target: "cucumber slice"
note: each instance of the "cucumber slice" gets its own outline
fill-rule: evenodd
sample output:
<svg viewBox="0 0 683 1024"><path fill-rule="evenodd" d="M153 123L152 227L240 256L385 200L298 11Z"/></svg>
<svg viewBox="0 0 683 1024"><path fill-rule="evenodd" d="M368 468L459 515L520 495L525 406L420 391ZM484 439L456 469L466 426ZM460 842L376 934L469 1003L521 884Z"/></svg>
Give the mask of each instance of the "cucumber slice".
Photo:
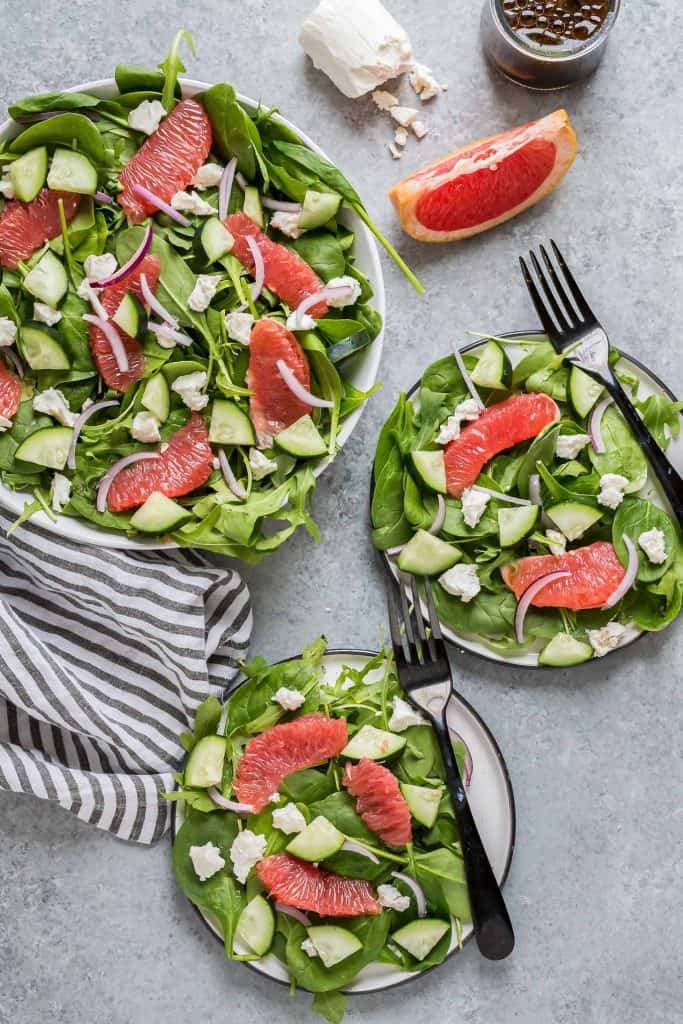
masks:
<svg viewBox="0 0 683 1024"><path fill-rule="evenodd" d="M546 514L569 541L574 541L583 535L587 530L601 519L603 514L601 510L573 501L566 501L545 508Z"/></svg>
<svg viewBox="0 0 683 1024"><path fill-rule="evenodd" d="M184 773L184 782L186 786L194 788L207 788L221 785L226 751L226 741L222 736L210 735L199 740L192 749L186 761Z"/></svg>
<svg viewBox="0 0 683 1024"><path fill-rule="evenodd" d="M423 530L421 528L405 546L399 556L397 562L399 569L412 574L432 576L443 573L457 563L462 557L462 552L457 548Z"/></svg>
<svg viewBox="0 0 683 1024"><path fill-rule="evenodd" d="M314 945L323 964L327 968L333 967L362 949L362 943L358 937L347 929L333 925L320 925L307 928L308 936Z"/></svg>
<svg viewBox="0 0 683 1024"><path fill-rule="evenodd" d="M145 502L132 516L130 520L130 526L144 533L155 534L162 534L167 533L178 527L192 518L192 513L174 501L159 492L153 492Z"/></svg>
<svg viewBox="0 0 683 1024"><path fill-rule="evenodd" d="M308 230L323 226L336 215L341 203L341 196L336 193L324 193L308 190L304 198L302 211L298 224L301 229Z"/></svg>
<svg viewBox="0 0 683 1024"><path fill-rule="evenodd" d="M45 146L30 150L10 165L10 180L17 199L27 203L32 201L39 193L45 182L47 173L47 150Z"/></svg>
<svg viewBox="0 0 683 1024"><path fill-rule="evenodd" d="M67 355L62 346L60 335L54 329L35 322L30 322L21 327L20 332L19 345L21 353L32 370L60 370L69 369L70 363Z"/></svg>
<svg viewBox="0 0 683 1024"><path fill-rule="evenodd" d="M567 667L583 663L593 657L593 650L590 644L579 640L566 633L560 632L550 641L539 655L537 662L541 665L557 667Z"/></svg>
<svg viewBox="0 0 683 1024"><path fill-rule="evenodd" d="M498 509L498 523L500 544L504 547L509 547L514 545L533 530L536 525L540 510L537 505Z"/></svg>
<svg viewBox="0 0 683 1024"><path fill-rule="evenodd" d="M346 840L345 835L341 832L324 816L319 815L287 845L287 851L294 856L306 861L313 862L323 861L339 851Z"/></svg>
<svg viewBox="0 0 683 1024"><path fill-rule="evenodd" d="M136 339L140 338L147 330L148 319L142 304L136 296L128 292L123 297L117 309L112 318L113 322L130 337Z"/></svg>
<svg viewBox="0 0 683 1024"><path fill-rule="evenodd" d="M77 152L59 147L54 154L47 178L48 188L56 190L91 195L97 190L97 171L88 158Z"/></svg>
<svg viewBox="0 0 683 1024"><path fill-rule="evenodd" d="M67 292L68 288L68 280L66 272L60 261L49 248L22 281L26 290L37 299L55 308Z"/></svg>
<svg viewBox="0 0 683 1024"><path fill-rule="evenodd" d="M400 788L412 815L418 822L428 828L432 827L437 819L439 807L443 793L443 788L424 787L400 782Z"/></svg>
<svg viewBox="0 0 683 1024"><path fill-rule="evenodd" d="M299 457L311 457L323 455L327 452L327 445L308 413L302 417L293 424L275 436L276 445L292 455Z"/></svg>
<svg viewBox="0 0 683 1024"><path fill-rule="evenodd" d="M247 186L244 191L243 211L262 229L264 225L263 209L259 192L257 188L253 186Z"/></svg>
<svg viewBox="0 0 683 1024"><path fill-rule="evenodd" d="M200 231L199 238L202 249L207 259L210 264L220 259L229 253L234 245L234 238L219 218L211 217L206 220Z"/></svg>
<svg viewBox="0 0 683 1024"><path fill-rule="evenodd" d="M57 427L46 427L34 432L21 443L15 453L15 458L47 468L61 471L65 467L73 431L68 427L59 426Z"/></svg>
<svg viewBox="0 0 683 1024"><path fill-rule="evenodd" d="M168 383L163 373L157 373L146 383L141 400L142 406L154 415L162 424L168 417L170 409L170 391Z"/></svg>
<svg viewBox="0 0 683 1024"><path fill-rule="evenodd" d="M274 913L268 901L261 895L256 895L246 906L239 917L235 933L235 942L244 944L258 956L264 956L270 948L274 937L276 921Z"/></svg>
<svg viewBox="0 0 683 1024"><path fill-rule="evenodd" d="M450 923L439 919L424 918L411 922L399 929L391 935L391 939L405 950L418 961L424 960L431 951L450 929Z"/></svg>
<svg viewBox="0 0 683 1024"><path fill-rule="evenodd" d="M605 389L601 384L573 365L569 377L569 394L572 404L578 415L582 418L587 416Z"/></svg>
<svg viewBox="0 0 683 1024"><path fill-rule="evenodd" d="M447 492L444 456L441 450L435 451L413 451L411 455L414 467L422 481L432 490L443 494Z"/></svg>
<svg viewBox="0 0 683 1024"><path fill-rule="evenodd" d="M211 444L244 445L255 445L255 437L253 427L247 414L241 410L235 402L225 399L215 399L212 407L209 439Z"/></svg>
<svg viewBox="0 0 683 1024"><path fill-rule="evenodd" d="M503 348L494 341L489 341L485 345L474 369L471 374L472 382L478 386L498 390L509 389L512 379L512 367L509 359Z"/></svg>
<svg viewBox="0 0 683 1024"><path fill-rule="evenodd" d="M341 752L342 756L355 760L360 760L364 758L377 761L393 756L404 748L407 741L405 736L382 730L370 725L363 725Z"/></svg>

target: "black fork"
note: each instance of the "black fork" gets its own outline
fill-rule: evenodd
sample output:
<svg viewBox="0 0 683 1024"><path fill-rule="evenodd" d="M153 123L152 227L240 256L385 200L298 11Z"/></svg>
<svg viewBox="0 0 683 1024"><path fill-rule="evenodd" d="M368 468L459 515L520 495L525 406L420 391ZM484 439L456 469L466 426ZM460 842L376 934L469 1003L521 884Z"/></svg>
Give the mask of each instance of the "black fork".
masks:
<svg viewBox="0 0 683 1024"><path fill-rule="evenodd" d="M543 266L533 251L528 254L534 273L530 272L527 262L521 257L520 262L525 282L544 329L556 351L561 354L572 348L572 353L567 357L570 362L603 384L626 420L638 443L643 450L664 492L679 523L683 526L683 480L645 425L609 364L609 339L604 329L593 313L555 242L549 242L555 258L554 263L543 244L539 246Z"/></svg>
<svg viewBox="0 0 683 1024"><path fill-rule="evenodd" d="M445 768L446 778L459 831L475 936L480 952L489 959L500 960L510 955L514 946L514 933L501 890L495 877L470 808L452 745L446 717L449 698L454 691L450 667L429 582L425 577L423 583L430 624L429 633L425 629L420 607L420 595L415 577L410 577L412 608L408 604L404 584L400 586L400 607L392 587L388 592L388 605L391 634L399 681L409 703L430 720L437 736ZM428 687L432 691L424 705L418 701L418 695ZM440 704L437 714L431 709L436 702ZM440 694L435 695L435 688L440 688Z"/></svg>

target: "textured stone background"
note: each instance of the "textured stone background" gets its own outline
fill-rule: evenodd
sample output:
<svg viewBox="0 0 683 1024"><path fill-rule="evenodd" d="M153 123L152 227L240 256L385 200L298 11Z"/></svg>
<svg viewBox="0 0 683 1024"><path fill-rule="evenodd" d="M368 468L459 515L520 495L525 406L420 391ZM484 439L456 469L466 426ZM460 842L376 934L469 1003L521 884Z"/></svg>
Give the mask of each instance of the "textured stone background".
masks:
<svg viewBox="0 0 683 1024"><path fill-rule="evenodd" d="M479 3L393 0L390 7L409 29L416 53L452 86L428 111L433 133L395 166L385 150L389 128L368 101L346 102L304 59L295 37L310 0L215 2L71 0L5 0L0 58L0 101L108 75L117 60L149 64L160 57L177 26L192 30L199 52L190 70L197 79L234 81L244 93L277 104L350 173L376 217L415 267L429 291L420 299L386 261L389 314L382 374L384 382L348 447L317 489L316 510L325 540L318 548L302 534L262 568L248 571L258 616L252 651L277 658L294 652L322 630L336 646L373 646L384 618L382 580L367 537L368 475L376 434L399 389L411 385L423 367L471 328L497 331L527 327L534 322L516 265L517 254L550 235L563 244L616 343L643 359L681 394L680 322L683 311L683 146L681 139L683 13L677 0L627 1L602 68L592 80L563 94L537 94L510 85L487 68L478 45ZM395 992L351 1001L349 1021L446 1020L494 1024L671 1024L680 1019L680 766L681 624L635 648L571 672L525 673L466 658L457 663L458 686L488 720L508 760L516 793L519 824L517 849L507 890L519 944L512 960L498 965L482 961L473 945L446 967ZM289 1000L283 990L222 959L220 950L174 887L166 841L151 851L124 846L42 803L0 794L0 1023L104 1021L108 1024L313 1021L308 995ZM531 212L489 234L452 248L418 246L402 239L384 193L396 177L465 142L520 123L566 105L581 143L576 165L555 195Z"/></svg>

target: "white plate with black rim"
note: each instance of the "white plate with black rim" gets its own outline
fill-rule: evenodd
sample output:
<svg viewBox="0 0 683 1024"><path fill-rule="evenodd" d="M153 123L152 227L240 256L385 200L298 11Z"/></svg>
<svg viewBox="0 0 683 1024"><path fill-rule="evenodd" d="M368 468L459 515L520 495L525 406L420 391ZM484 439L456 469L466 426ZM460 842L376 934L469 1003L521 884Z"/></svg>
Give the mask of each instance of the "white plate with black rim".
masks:
<svg viewBox="0 0 683 1024"><path fill-rule="evenodd" d="M491 646L482 638L474 635L458 633L442 622L442 629L445 639L462 650L495 662L518 667L542 669L547 667L538 664L538 655L544 645L543 641L530 644L527 649L503 654ZM618 367L632 375L638 382L638 399L643 400L651 395L660 394L676 402L676 396L653 372L633 357L622 352ZM531 349L520 344L520 338L534 341L548 339L537 331L525 332L509 332L497 336L499 341L510 338L510 343L504 346L513 368ZM650 473L641 494L647 494L648 500L668 511L667 502L654 476ZM683 433L672 440L667 450L668 457L679 472L683 472ZM615 650L620 650L644 636L645 632L633 625L628 625L619 647ZM400 575L395 560L383 553L383 559L388 572L398 586ZM482 349L488 339L482 339L460 349L462 354L475 354ZM406 394L419 407L420 380ZM421 610L425 623L429 622L428 609L422 600ZM411 590L406 586L406 596L411 600Z"/></svg>
<svg viewBox="0 0 683 1024"><path fill-rule="evenodd" d="M43 512L37 512L30 521L46 530L74 541L106 548L136 550L169 548L177 545L153 538L129 538L124 535L104 530L77 518L61 515L54 521ZM372 305L381 314L383 326L386 318L386 305L383 275L377 245L370 231L354 211L343 208L338 218L355 233L354 254L357 267L369 280L374 292ZM370 346L345 361L345 372L350 383L359 390L368 391L376 384L382 352L384 327ZM26 504L34 499L33 493L13 490L0 481L0 507L18 517ZM63 91L90 93L104 99L114 98L119 94L113 77L80 84ZM365 403L343 421L338 436L338 445L343 448L356 426L365 407ZM298 134L301 140L317 154L326 158L326 154L306 133L282 116L274 114L276 120ZM179 80L183 97L193 96L210 88L212 84L185 78ZM0 145L14 137L22 128L12 120L7 118L0 126ZM264 106L251 98L238 93L238 99L250 112ZM329 458L321 458L314 467L315 476L320 476L330 463Z"/></svg>
<svg viewBox="0 0 683 1024"><path fill-rule="evenodd" d="M496 877L502 887L507 879L515 846L516 824L515 804L511 782L504 758L489 728L471 705L461 697L452 697L448 709L448 721L451 731L464 741L471 753L473 768L468 798ZM429 971L409 972L389 964L373 963L364 968L344 991L350 994L371 993L420 979ZM359 669L378 653L349 649L329 650L323 658L324 680L331 681L336 679L344 665ZM285 966L270 953L261 960L246 962L246 966L271 980L289 986L290 978ZM215 918L201 910L196 910L218 942L223 945L222 931ZM172 831L175 837L184 820L182 803L173 803ZM464 924L462 935L463 944L473 937L472 924ZM460 951L455 936L447 960ZM435 693L440 708L441 698Z"/></svg>

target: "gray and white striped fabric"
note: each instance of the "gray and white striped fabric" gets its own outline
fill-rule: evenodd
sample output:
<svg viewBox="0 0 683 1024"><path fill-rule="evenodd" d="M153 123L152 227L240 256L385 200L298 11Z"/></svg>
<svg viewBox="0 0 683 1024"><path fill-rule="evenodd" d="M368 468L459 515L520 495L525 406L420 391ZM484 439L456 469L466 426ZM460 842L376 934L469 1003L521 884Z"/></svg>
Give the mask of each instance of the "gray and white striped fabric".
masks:
<svg viewBox="0 0 683 1024"><path fill-rule="evenodd" d="M211 692L220 697L237 673L250 641L252 618L248 589L236 571L215 567L195 553L176 551L131 553L80 546L28 524L6 539L11 520L0 510L0 788L55 801L84 820L121 838L146 844L156 841L170 824L169 805L160 795L174 787L172 775L183 757L178 734L191 727L197 707Z"/></svg>

